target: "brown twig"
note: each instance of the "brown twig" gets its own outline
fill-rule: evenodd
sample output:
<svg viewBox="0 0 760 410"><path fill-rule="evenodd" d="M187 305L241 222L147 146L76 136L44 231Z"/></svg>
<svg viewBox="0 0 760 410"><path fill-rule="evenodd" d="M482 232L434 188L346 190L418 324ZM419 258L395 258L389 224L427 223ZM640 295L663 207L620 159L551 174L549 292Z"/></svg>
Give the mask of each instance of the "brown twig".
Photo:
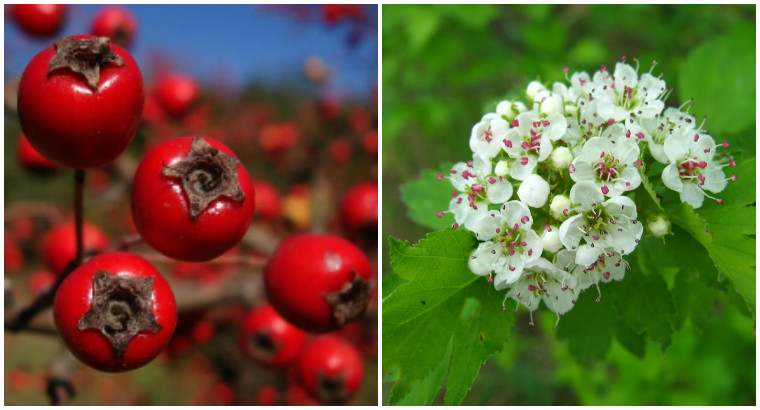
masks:
<svg viewBox="0 0 760 410"><path fill-rule="evenodd" d="M40 294L28 305L11 314L10 319L6 315L5 328L12 332L16 332L27 326L38 314L52 305L56 291L66 277L81 264L84 256L83 239L83 196L85 176L85 170L75 170L75 188L74 201L75 223L75 242L77 247L75 259L70 262L65 269L56 276L56 279L52 286Z"/></svg>
<svg viewBox="0 0 760 410"><path fill-rule="evenodd" d="M64 404L70 399L74 397L76 393L73 383L71 381L71 374L76 363L74 358L67 350L57 358L53 362L50 367L50 372L47 378L46 385L46 393L50 401L50 405L59 405Z"/></svg>

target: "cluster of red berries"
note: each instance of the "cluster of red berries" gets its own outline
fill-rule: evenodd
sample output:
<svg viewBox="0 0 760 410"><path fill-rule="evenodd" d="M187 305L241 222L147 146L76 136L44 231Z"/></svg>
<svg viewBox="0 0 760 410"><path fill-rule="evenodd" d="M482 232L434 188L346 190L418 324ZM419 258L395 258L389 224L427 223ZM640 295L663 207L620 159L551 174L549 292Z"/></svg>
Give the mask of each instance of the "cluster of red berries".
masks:
<svg viewBox="0 0 760 410"><path fill-rule="evenodd" d="M123 153L136 134L141 122L159 116L185 120L195 113L200 89L195 79L171 72L160 75L146 103L141 71L126 47L135 41L136 20L122 7L106 7L95 17L90 34L65 37L32 58L23 73L18 90L18 114L23 131L19 138L17 157L24 167L42 173L66 168L93 169L113 162ZM362 353L346 338L334 333L363 316L374 295L375 281L369 259L354 243L335 235L298 234L282 239L266 265L263 281L269 303L258 306L241 318L238 340L240 349L256 363L275 368L289 368L298 381L284 395L288 403L343 403L357 391L363 379ZM56 327L72 353L88 365L107 372L127 371L147 364L180 335L200 344L214 337L214 324L201 316L179 316L172 287L152 263L135 253L110 251L112 244L100 228L86 221L82 226L82 249L78 251L74 219L56 225L41 239L41 252L47 268L29 276L29 288L38 295L55 284L59 275L66 275L55 292L54 309ZM223 143L209 136L190 135L170 138L151 147L141 160L132 179L131 224L145 243L175 262L173 276L217 279L219 271L197 271L194 266L214 259L235 248L247 232L254 216L263 221L275 221L287 210L275 187L262 180L253 180L234 152ZM347 231L377 231L377 184L361 183L348 190L341 203L341 220ZM66 17L66 6L13 5L13 18L24 31L37 36L51 36L59 31ZM275 155L299 142L299 130L286 122L262 128L260 142L265 151ZM355 111L350 116L351 127L363 137L360 144L369 155L377 154L377 136L367 112ZM6 232L5 266L10 272L24 264L17 238ZM353 152L348 140L336 139L327 153L341 163ZM278 403L279 392L270 385L257 393L260 404ZM87 259L78 266L71 266L80 251ZM332 120L337 116L334 106L324 119Z"/></svg>

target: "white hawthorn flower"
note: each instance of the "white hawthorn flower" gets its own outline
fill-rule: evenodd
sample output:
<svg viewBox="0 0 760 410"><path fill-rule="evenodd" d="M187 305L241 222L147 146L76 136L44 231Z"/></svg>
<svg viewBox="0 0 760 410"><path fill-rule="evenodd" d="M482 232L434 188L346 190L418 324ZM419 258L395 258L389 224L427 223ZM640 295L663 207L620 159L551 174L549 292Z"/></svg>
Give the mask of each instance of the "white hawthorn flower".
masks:
<svg viewBox="0 0 760 410"><path fill-rule="evenodd" d="M478 123L473 126L469 142L470 148L474 154L487 159L493 158L500 152L504 136L509 126L506 120L494 113L487 113Z"/></svg>
<svg viewBox="0 0 760 410"><path fill-rule="evenodd" d="M550 310L560 315L572 309L577 299L577 294L575 280L571 275L560 269L544 258L540 258L525 266L525 271L522 277L512 285L506 296L523 305L530 311L536 310L542 300Z"/></svg>
<svg viewBox="0 0 760 410"><path fill-rule="evenodd" d="M557 227L550 225L546 225L543 232L541 237L542 241L543 249L551 253L555 253L564 247L560 240L559 235L559 231Z"/></svg>
<svg viewBox="0 0 760 410"><path fill-rule="evenodd" d="M471 271L477 275L495 274L494 284L498 290L518 280L522 273L525 266L539 258L542 252L542 241L532 228L532 219L529 209L519 201L509 201L501 207L499 211L490 211L478 218L472 225L472 230L475 234L477 239L483 241L471 254L469 264Z"/></svg>
<svg viewBox="0 0 760 410"><path fill-rule="evenodd" d="M589 139L569 167L571 177L575 182L588 181L596 185L599 191L605 195L612 197L621 195L623 192L635 189L641 184L641 178L639 172L634 163L639 158L639 148L635 139L626 136L625 128L619 124L614 124L604 130L600 136Z"/></svg>
<svg viewBox="0 0 760 410"><path fill-rule="evenodd" d="M454 215L456 223L470 229L471 224L478 216L487 213L489 204L501 204L507 201L512 196L513 188L511 184L505 177L493 175L491 171L491 161L475 155L472 161L456 163L449 172L449 179L454 187L460 193L452 198L449 204L449 209Z"/></svg>
<svg viewBox="0 0 760 410"><path fill-rule="evenodd" d="M552 199L550 206L550 212L553 217L558 220L563 220L569 216L569 212L571 205L570 199L566 196L562 195L555 195Z"/></svg>
<svg viewBox="0 0 760 410"><path fill-rule="evenodd" d="M655 160L666 165L670 162L664 152L664 144L666 139L671 136L692 132L695 128L695 121L694 117L675 108L668 107L662 115L655 118L642 118L639 122L643 135L646 139L649 150Z"/></svg>
<svg viewBox="0 0 760 410"><path fill-rule="evenodd" d="M558 146L553 149L551 156L551 163L554 168L558 170L563 170L568 168L571 163L573 159L573 155L569 148L562 146Z"/></svg>
<svg viewBox="0 0 760 410"><path fill-rule="evenodd" d="M576 252L567 250L563 250L556 254L555 264L558 268L571 274L576 279L576 288L578 292L582 291L600 282L622 281L627 268L627 264L619 253L612 251L603 252L596 261L587 267L576 264Z"/></svg>
<svg viewBox="0 0 760 410"><path fill-rule="evenodd" d="M664 215L658 215L648 221L647 226L648 230L656 237L660 238L663 237L669 233L671 229L670 222Z"/></svg>
<svg viewBox="0 0 760 410"><path fill-rule="evenodd" d="M537 95L541 92L546 90L545 86L541 83L538 81L531 81L528 85L526 89L526 94L531 101L535 100L536 95Z"/></svg>
<svg viewBox="0 0 760 410"><path fill-rule="evenodd" d="M506 100L499 102L496 108L496 113L503 118L510 121L514 119L517 115L527 110L525 104L519 101L511 101Z"/></svg>
<svg viewBox="0 0 760 410"><path fill-rule="evenodd" d="M529 206L535 208L540 208L544 206L548 198L550 187L548 183L540 176L536 174L530 174L523 180L518 189L517 194L520 200Z"/></svg>
<svg viewBox="0 0 760 410"><path fill-rule="evenodd" d="M561 224L559 230L560 240L567 249L576 251L576 263L583 266L587 267L594 263L604 251L610 249L625 255L631 253L637 245L643 232L643 225L636 220L637 216L636 204L629 198L624 196L615 196L606 200L595 184L589 181L577 182L571 189L570 201L577 206L571 212L576 213Z"/></svg>
<svg viewBox="0 0 760 410"><path fill-rule="evenodd" d="M626 63L616 63L614 74L610 75L604 67L594 75L594 95L598 99L597 108L598 115L604 120L613 120L614 122L627 121L631 118L653 118L660 114L664 107L664 103L661 99L666 92L666 85L664 81L653 76L649 73L645 73L639 77L635 69Z"/></svg>
<svg viewBox="0 0 760 410"><path fill-rule="evenodd" d="M705 196L716 199L704 191L718 193L725 189L728 181L722 169L724 165L715 160L715 152L717 147L712 137L706 134L690 131L668 137L664 144L664 151L669 163L662 172L662 182L670 189L679 193L681 201L689 204L694 208L701 207ZM729 179L734 180L735 175Z"/></svg>
<svg viewBox="0 0 760 410"><path fill-rule="evenodd" d="M563 116L561 120L557 119L558 123L552 123L552 119L540 119L535 112L527 112L519 115L513 122L514 127L508 130L502 142L504 149L509 156L515 159L510 170L510 176L521 181L533 172L538 162L545 160L551 154L552 148L551 140L560 138L563 134L566 127L566 122Z"/></svg>

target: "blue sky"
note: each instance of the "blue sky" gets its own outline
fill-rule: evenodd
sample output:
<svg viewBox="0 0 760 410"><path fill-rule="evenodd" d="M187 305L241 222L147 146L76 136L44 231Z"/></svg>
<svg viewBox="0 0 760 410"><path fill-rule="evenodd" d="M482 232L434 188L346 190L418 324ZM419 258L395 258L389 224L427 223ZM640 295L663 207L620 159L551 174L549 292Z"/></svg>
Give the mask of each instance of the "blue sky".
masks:
<svg viewBox="0 0 760 410"><path fill-rule="evenodd" d="M253 80L272 82L301 73L304 61L310 56L318 56L328 63L334 72L326 92L332 95L362 97L372 91L377 79L377 12L375 6L368 6L370 31L356 47L350 48L345 44L352 27L345 23L328 28L318 17L303 21L289 14L259 5L124 5L134 13L138 21L137 39L131 50L145 72L148 68L149 56L157 52L163 53L179 64L178 70L197 76L205 83L211 83L223 73L237 85ZM6 20L5 29L5 73L18 75L31 57L53 40L33 40L23 35L15 25ZM64 28L63 35L87 32L94 14L103 6L93 5L70 5L69 18Z"/></svg>

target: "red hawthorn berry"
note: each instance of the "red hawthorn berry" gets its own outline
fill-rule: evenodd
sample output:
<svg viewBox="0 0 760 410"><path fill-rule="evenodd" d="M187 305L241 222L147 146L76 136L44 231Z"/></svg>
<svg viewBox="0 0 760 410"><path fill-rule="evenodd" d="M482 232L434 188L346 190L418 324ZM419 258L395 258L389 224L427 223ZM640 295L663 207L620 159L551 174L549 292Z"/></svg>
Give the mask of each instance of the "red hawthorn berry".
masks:
<svg viewBox="0 0 760 410"><path fill-rule="evenodd" d="M75 356L88 365L99 370L113 372L130 370L145 365L158 355L170 340L177 323L177 308L171 288L154 266L140 256L124 252L113 252L94 257L72 272L62 283L55 296L54 305L55 323L64 341Z"/></svg>
<svg viewBox="0 0 760 410"><path fill-rule="evenodd" d="M216 333L214 323L210 319L202 318L195 323L190 331L190 335L193 341L197 344L204 344L212 340Z"/></svg>
<svg viewBox="0 0 760 410"><path fill-rule="evenodd" d="M133 41L137 27L136 19L131 12L124 7L120 6L106 6L99 11L95 16L92 22L91 33L98 36L108 37L114 42L124 47L129 47Z"/></svg>
<svg viewBox="0 0 760 410"><path fill-rule="evenodd" d="M161 253L178 260L200 262L215 258L235 246L242 238L250 225L254 210L255 198L253 185L249 174L232 151L219 141L205 137L180 137L158 144L147 153L138 167L133 181L132 200L132 214L137 231L146 242Z"/></svg>
<svg viewBox="0 0 760 410"><path fill-rule="evenodd" d="M269 124L261 128L259 139L261 149L268 153L275 154L288 150L298 143L301 134L295 124L288 122L284 123L279 123Z"/></svg>
<svg viewBox="0 0 760 410"><path fill-rule="evenodd" d="M353 109L349 115L349 121L351 128L354 132L358 134L362 134L368 131L371 125L372 120L369 113L366 109L359 107Z"/></svg>
<svg viewBox="0 0 760 410"><path fill-rule="evenodd" d="M327 404L344 403L357 391L363 381L363 364L360 354L351 344L336 336L327 335L318 337L305 347L297 365L300 379L307 391L322 402Z"/></svg>
<svg viewBox="0 0 760 410"><path fill-rule="evenodd" d="M18 270L24 265L24 259L23 254L15 238L7 232L5 232L4 239L4 268L5 272L9 272Z"/></svg>
<svg viewBox="0 0 760 410"><path fill-rule="evenodd" d="M255 216L260 219L271 221L279 220L282 212L282 205L279 193L275 187L266 181L260 180L254 180L253 184L255 195Z"/></svg>
<svg viewBox="0 0 760 410"><path fill-rule="evenodd" d="M257 390L256 395L256 404L260 406L273 406L279 404L279 391L275 386L271 385L263 385Z"/></svg>
<svg viewBox="0 0 760 410"><path fill-rule="evenodd" d="M285 394L285 404L289 406L318 406L319 402L309 395L309 394L304 387L297 383L290 383L287 388Z"/></svg>
<svg viewBox="0 0 760 410"><path fill-rule="evenodd" d="M11 13L15 21L26 34L37 37L49 37L55 35L62 27L66 17L67 5L49 4L16 4L11 6L12 8Z"/></svg>
<svg viewBox="0 0 760 410"><path fill-rule="evenodd" d="M372 272L369 261L365 254L350 242L338 236L328 235L301 234L292 236L282 241L270 259L265 270L265 282L267 294L271 303L284 318L295 325L312 332L326 332L338 329L347 323L360 317L364 313L370 298Z"/></svg>
<svg viewBox="0 0 760 410"><path fill-rule="evenodd" d="M188 112L198 99L200 92L199 84L192 78L186 75L175 73L169 73L161 76L158 80L155 87L155 96L157 101L168 114L174 117L180 117Z"/></svg>
<svg viewBox="0 0 760 410"><path fill-rule="evenodd" d="M281 367L288 366L296 360L304 344L305 338L304 332L282 318L272 306L268 304L252 309L244 319L238 339L238 343L242 351L259 363L274 367Z"/></svg>
<svg viewBox="0 0 760 410"><path fill-rule="evenodd" d="M363 135L362 140L362 145L364 149L369 155L373 156L377 156L378 150L378 135L377 130L371 130Z"/></svg>
<svg viewBox="0 0 760 410"><path fill-rule="evenodd" d="M33 147L27 138L23 133L20 133L17 148L17 155L19 163L26 168L33 171L42 171L44 172L56 170L61 168L61 166L48 159L41 154Z"/></svg>
<svg viewBox="0 0 760 410"><path fill-rule="evenodd" d="M376 183L366 182L355 185L346 192L341 202L341 216L345 226L350 230L356 231L365 229L370 230L376 230L378 222L378 188Z"/></svg>
<svg viewBox="0 0 760 410"><path fill-rule="evenodd" d="M76 256L76 232L74 222L70 220L57 225L44 235L41 249L43 258L47 266L53 273L58 274L64 271L68 265ZM83 235L84 255L88 256L105 251L110 245L108 238L98 227L85 221L83 224Z"/></svg>
<svg viewBox="0 0 760 410"><path fill-rule="evenodd" d="M329 148L329 153L331 158L337 163L342 164L346 162L350 159L353 150L352 146L350 142L347 138L337 138L330 143Z"/></svg>
<svg viewBox="0 0 760 410"><path fill-rule="evenodd" d="M333 25L344 19L352 19L361 20L365 17L362 5L340 4L328 4L326 5L322 5L323 19L327 25Z"/></svg>
<svg viewBox="0 0 760 410"><path fill-rule="evenodd" d="M324 120L328 120L328 121L336 119L340 114L341 108L339 103L335 100L331 98L323 98L318 104L318 110Z"/></svg>
<svg viewBox="0 0 760 410"><path fill-rule="evenodd" d="M33 296L37 296L49 288L56 280L56 276L49 271L44 269L39 270L35 271L29 275L27 282L30 291Z"/></svg>
<svg viewBox="0 0 760 410"><path fill-rule="evenodd" d="M109 42L108 38L89 35L78 35L64 38L37 54L28 64L21 77L18 96L18 112L22 128L32 145L46 157L58 163L75 168L91 168L109 163L121 154L137 132L144 100L142 78L138 65L127 51Z"/></svg>

